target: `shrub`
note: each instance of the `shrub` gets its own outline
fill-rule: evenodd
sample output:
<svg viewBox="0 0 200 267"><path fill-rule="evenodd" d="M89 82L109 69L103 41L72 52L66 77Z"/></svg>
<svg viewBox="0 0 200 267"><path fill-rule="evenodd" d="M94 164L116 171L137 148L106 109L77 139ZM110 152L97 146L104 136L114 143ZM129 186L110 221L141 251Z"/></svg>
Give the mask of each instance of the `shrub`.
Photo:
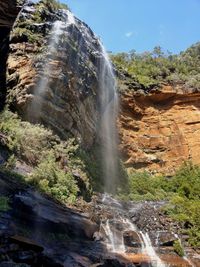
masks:
<svg viewBox="0 0 200 267"><path fill-rule="evenodd" d="M138 201L145 200L160 200L165 199L167 198L167 194L164 189L166 181L164 177L160 176L153 176L146 172L134 172L129 175L128 183L129 185L129 198L132 200Z"/></svg>
<svg viewBox="0 0 200 267"><path fill-rule="evenodd" d="M8 197L0 196L0 212L3 212L8 211L10 207L9 206L9 198Z"/></svg>
<svg viewBox="0 0 200 267"><path fill-rule="evenodd" d="M144 89L148 90L161 85L163 82L178 83L185 83L186 87L189 88L200 89L200 80L199 76L200 68L200 43L197 43L178 55L172 55L170 52L164 53L160 47L155 47L153 52L145 52L141 54L137 54L134 50L129 53L122 53L111 55L111 59L118 70L127 72L135 81L140 83Z"/></svg>
<svg viewBox="0 0 200 267"><path fill-rule="evenodd" d="M167 214L175 220L179 222L183 229L185 229L189 237L189 243L193 246L200 247L200 190L199 186L200 182L200 166L194 165L190 162L183 164L173 177L167 178L161 176L154 176L146 172L133 172L129 174L128 185L129 190L127 192L120 195L120 198L127 200L141 201L146 200L146 201L167 200L169 201L164 210ZM176 248L178 252L178 246L176 243Z"/></svg>
<svg viewBox="0 0 200 267"><path fill-rule="evenodd" d="M12 32L11 36L12 38L14 37L18 39L22 39L21 38L25 39L25 41L32 43L38 42L36 43L41 43L42 39L43 41L43 36L41 34L34 32L27 28L15 27L13 31Z"/></svg>
<svg viewBox="0 0 200 267"><path fill-rule="evenodd" d="M59 140L58 136L53 135L52 131L47 129L40 125L33 125L27 122L21 121L17 115L7 110L3 111L5 112L0 113L0 132L6 135L7 139L7 143L6 144L10 151L16 155L19 158L34 166L37 165L51 147L53 147Z"/></svg>
<svg viewBox="0 0 200 267"><path fill-rule="evenodd" d="M179 240L176 240L173 244L174 251L181 257L185 256L184 255L184 250Z"/></svg>
<svg viewBox="0 0 200 267"><path fill-rule="evenodd" d="M45 8L47 8L51 10L51 11L55 11L59 9L66 9L68 10L69 8L67 4L61 3L59 1L53 0L41 0L40 3L40 4L44 4Z"/></svg>
<svg viewBox="0 0 200 267"><path fill-rule="evenodd" d="M35 6L35 11L30 19L23 21L25 20L19 20L13 30L11 34L11 40L22 40L26 42L34 43L38 43L41 46L44 41L43 34L37 32L37 30L33 30L31 27L32 24L46 22L49 18L49 14L51 13L55 13L60 9L65 9L69 10L68 6L67 5L55 0L40 0ZM25 1L21 0L18 0L18 4L21 4Z"/></svg>
<svg viewBox="0 0 200 267"><path fill-rule="evenodd" d="M170 181L170 190L175 192L179 194L180 196L185 197L189 199L194 199L199 200L200 198L200 186L199 188L200 180L200 167L196 165L194 165L190 162L188 162L183 165L176 173L172 178Z"/></svg>
<svg viewBox="0 0 200 267"><path fill-rule="evenodd" d="M56 162L56 159L53 153L49 154L47 158L42 161L35 170L30 177L32 183L39 187L41 190L51 195L57 199L61 201L71 203L75 202L77 196L78 190L78 188L75 180L71 172L60 168L59 164L60 163Z"/></svg>
<svg viewBox="0 0 200 267"><path fill-rule="evenodd" d="M6 164L6 168L13 170L16 160L24 161L33 167L33 172L26 180L35 185L43 191L64 202L74 202L78 194L88 198L91 193L91 186L88 172L84 161L81 155L83 152L78 143L75 139L68 139L67 141L63 141L50 130L40 125L33 125L28 122L21 121L17 115L7 110L6 110L0 114L0 132L6 136L5 143L10 152L10 156ZM74 177L73 173L77 173Z"/></svg>

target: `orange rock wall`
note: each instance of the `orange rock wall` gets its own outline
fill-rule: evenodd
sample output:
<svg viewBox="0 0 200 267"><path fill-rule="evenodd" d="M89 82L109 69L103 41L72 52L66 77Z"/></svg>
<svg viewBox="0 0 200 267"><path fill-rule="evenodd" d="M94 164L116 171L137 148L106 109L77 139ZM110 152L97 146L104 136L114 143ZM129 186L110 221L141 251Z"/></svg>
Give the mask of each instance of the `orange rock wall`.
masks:
<svg viewBox="0 0 200 267"><path fill-rule="evenodd" d="M154 172L165 173L170 174L185 161L191 160L195 163L200 164L200 93L186 93L166 85L161 91L146 95L137 95L132 92L121 94L121 111L119 123L120 141L121 139L120 147L125 163L127 167L132 167L136 169L145 169Z"/></svg>

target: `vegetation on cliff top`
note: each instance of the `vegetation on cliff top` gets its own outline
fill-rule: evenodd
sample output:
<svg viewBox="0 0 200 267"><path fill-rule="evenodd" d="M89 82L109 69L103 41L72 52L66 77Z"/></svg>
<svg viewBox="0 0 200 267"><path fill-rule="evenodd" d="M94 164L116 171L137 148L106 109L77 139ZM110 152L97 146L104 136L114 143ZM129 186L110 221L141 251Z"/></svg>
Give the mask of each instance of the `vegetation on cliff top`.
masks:
<svg viewBox="0 0 200 267"><path fill-rule="evenodd" d="M128 53L111 54L111 58L114 64L118 70L127 73L146 90L149 90L155 87L160 85L161 83L166 82L171 84L184 83L186 88L188 88L200 90L200 43L196 43L198 44L193 45L184 52L182 52L178 55L174 55L169 52L165 53L162 51L161 47L155 47L152 52L145 52L141 54L137 54L134 50Z"/></svg>
<svg viewBox="0 0 200 267"><path fill-rule="evenodd" d="M69 9L68 5L60 2L61 1L53 0L41 0L40 2L39 0L38 7L38 8L44 10L42 9L46 8L52 12L54 12L60 9L65 9L69 10Z"/></svg>
<svg viewBox="0 0 200 267"><path fill-rule="evenodd" d="M55 0L41 0L36 3L34 7L35 9L33 13L28 18L24 19L24 17L19 17L18 21L13 29L11 36L11 40L15 42L18 41L28 42L33 43L37 43L38 45L42 45L44 40L43 39L44 34L47 34L43 31L39 30L37 26L32 26L49 21L47 20L52 21L57 19L57 11L60 9L64 9L69 10L69 7L67 5ZM26 1L21 1L21 4L25 2ZM46 31L48 31L47 26L45 30Z"/></svg>

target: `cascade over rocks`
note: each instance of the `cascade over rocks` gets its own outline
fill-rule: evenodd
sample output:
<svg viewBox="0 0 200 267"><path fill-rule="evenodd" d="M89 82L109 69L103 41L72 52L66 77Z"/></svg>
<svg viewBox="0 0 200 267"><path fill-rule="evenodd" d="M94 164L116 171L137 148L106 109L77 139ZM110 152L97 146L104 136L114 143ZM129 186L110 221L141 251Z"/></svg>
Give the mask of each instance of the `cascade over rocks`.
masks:
<svg viewBox="0 0 200 267"><path fill-rule="evenodd" d="M108 206L104 200L102 203L102 196L96 197L86 207L79 205L79 210L77 210L63 206L55 202L49 197L37 192L32 188L21 183L10 176L0 173L0 196L9 196L9 202L10 208L6 211L0 213L0 266L19 266L56 267L75 266L79 267L100 266L139 267L150 266L151 257L141 252L142 243L139 230L131 230L127 231L131 222L131 216L134 210L135 217L141 217L144 203L126 203L113 200L115 205ZM102 227L107 219L109 219L113 228L121 229L116 233L120 236L123 232L126 248L126 253L119 253L112 252L106 249L106 245L108 237ZM154 244L155 248L164 262L168 263L170 267L190 266L186 261L175 254L171 245L158 244ZM152 227L151 240L153 241L156 237L158 226L153 228L155 220L150 218ZM190 256L197 267L199 262L194 251L190 251ZM174 226L165 221L165 230L169 227L171 232ZM99 233L100 239L95 239L96 233ZM118 219L119 224L117 226L114 219ZM149 203L152 208L155 203ZM159 237L163 240L162 233ZM118 205L118 209L114 209ZM136 223L137 227L140 225Z"/></svg>
<svg viewBox="0 0 200 267"><path fill-rule="evenodd" d="M107 244L108 251L112 251L124 265L121 266L130 266L127 264L135 264L135 266L177 266L175 267L184 266L191 266L188 262L177 255L174 250L173 244L178 238L178 234L181 230L180 226L168 218L161 209L166 203L162 202L125 202L116 200L106 194L102 197L100 196L93 200L95 205L95 217L101 219L100 230L101 242ZM199 266L198 251L191 251L186 245L185 250L195 265L193 266ZM151 244L145 243L144 238L149 237ZM183 243L187 244L186 239L188 238L180 236ZM154 255L150 253L148 246L151 246L151 250L154 250ZM153 260L156 265L151 265ZM158 256L162 260L162 264L159 260Z"/></svg>

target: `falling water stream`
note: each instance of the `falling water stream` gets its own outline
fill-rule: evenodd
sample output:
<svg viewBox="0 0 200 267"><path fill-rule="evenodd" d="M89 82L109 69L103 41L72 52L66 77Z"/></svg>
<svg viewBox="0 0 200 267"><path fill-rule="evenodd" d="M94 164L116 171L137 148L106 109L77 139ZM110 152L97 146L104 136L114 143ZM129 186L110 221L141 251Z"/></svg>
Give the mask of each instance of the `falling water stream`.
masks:
<svg viewBox="0 0 200 267"><path fill-rule="evenodd" d="M118 184L119 163L118 158L118 135L116 127L119 106L118 99L116 81L114 71L108 55L103 45L99 42L101 57L99 63L100 63L99 70L100 68L99 77L99 92L100 90L99 98L101 115L100 128L102 157L102 161L105 190L102 201L103 205L107 206L112 210L115 215L113 219L108 219L101 223L107 237L107 247L109 251L116 253L126 253L126 247L124 243L124 231L132 231L136 232L140 240L141 246L141 253L147 255L151 260L150 266L157 267L163 267L167 266L164 264L156 253L152 245L148 234L137 230L137 228L131 221L124 212L123 208L120 202L109 196L109 194L115 194ZM60 39L65 29L76 23L75 19L72 13L68 11L66 11L67 22L58 21L54 22L51 33L50 40L48 47L48 51L51 55L51 59L58 48ZM47 59L43 68L44 75L40 79L37 87L35 91L35 100L32 104L31 111L32 116L34 110L36 114L40 113L41 106L40 108L41 99L48 89L49 78L52 71L52 66ZM83 25L83 30L86 37L87 32Z"/></svg>
<svg viewBox="0 0 200 267"><path fill-rule="evenodd" d="M108 220L107 219L104 229L109 240L108 245L108 247L112 252L117 253L125 253L126 249L125 248L123 236L123 233L119 234L114 229L113 231L110 225L110 221Z"/></svg>
<svg viewBox="0 0 200 267"><path fill-rule="evenodd" d="M118 114L118 99L116 83L115 77L112 65L107 54L102 44L101 47L103 57L101 61L100 72L100 88L101 94L100 98L102 118L101 123L102 147L102 159L105 183L105 192L112 193L116 193L116 189L118 184L118 152L117 154L118 139L116 126L116 122ZM125 253L126 251L123 234L124 231L131 230L136 231L136 227L125 217L123 217L123 212L120 212L120 216L116 217L110 222L109 218L103 226L105 232L107 236L107 244L108 248L113 252L118 253ZM148 255L151 260L151 265L154 267L164 267L166 266L160 259L156 253L152 245L149 237L147 233L138 232L138 236L142 236L140 238L142 245L142 253ZM109 196L106 194L103 198L103 202L110 205L114 204L115 213L116 212L121 209L120 204L117 200L110 199L113 202L109 201ZM115 226L121 223L125 229L123 231L117 230Z"/></svg>
<svg viewBox="0 0 200 267"><path fill-rule="evenodd" d="M113 71L113 67L110 61L107 53L103 45L100 43L102 54L102 58L100 64L100 75L99 80L100 90L100 94L101 114L102 114L100 131L102 143L102 158L103 172L104 180L105 192L114 193L116 192L116 188L118 183L118 154L117 150L118 138L116 126L116 122L118 114L118 99L116 81L115 76Z"/></svg>
<svg viewBox="0 0 200 267"><path fill-rule="evenodd" d="M149 256L151 260L151 265L154 267L164 267L166 266L160 259L156 253L151 243L151 241L148 234L146 232L144 235L144 233L140 231L140 233L142 237L143 242L142 243L142 253L143 253Z"/></svg>
<svg viewBox="0 0 200 267"><path fill-rule="evenodd" d="M124 243L124 232L132 232L136 233L140 242L141 246L140 253L148 256L151 261L150 266L155 267L166 267L167 265L161 261L154 248L152 245L150 238L148 234L138 230L136 225L131 222L126 213L122 204L118 201L107 194L104 194L102 202L114 215L114 218L106 220L104 224L103 222L101 225L105 232L107 237L107 246L108 250L114 253L118 253L122 254L126 253L127 248ZM120 224L120 229L118 228Z"/></svg>
<svg viewBox="0 0 200 267"><path fill-rule="evenodd" d="M50 35L50 37L47 52L50 56L45 60L42 71L43 71L43 75L40 78L34 92L34 97L30 106L29 105L28 115L30 120L38 123L42 107L42 99L46 94L48 90L49 84L49 79L51 76L53 66L50 61L56 59L56 53L59 46L60 37L61 37L64 32L65 29L66 33L68 28L75 23L75 19L74 14L67 10L63 10L63 15L67 17L67 22L59 21L59 20L54 22L53 25Z"/></svg>

